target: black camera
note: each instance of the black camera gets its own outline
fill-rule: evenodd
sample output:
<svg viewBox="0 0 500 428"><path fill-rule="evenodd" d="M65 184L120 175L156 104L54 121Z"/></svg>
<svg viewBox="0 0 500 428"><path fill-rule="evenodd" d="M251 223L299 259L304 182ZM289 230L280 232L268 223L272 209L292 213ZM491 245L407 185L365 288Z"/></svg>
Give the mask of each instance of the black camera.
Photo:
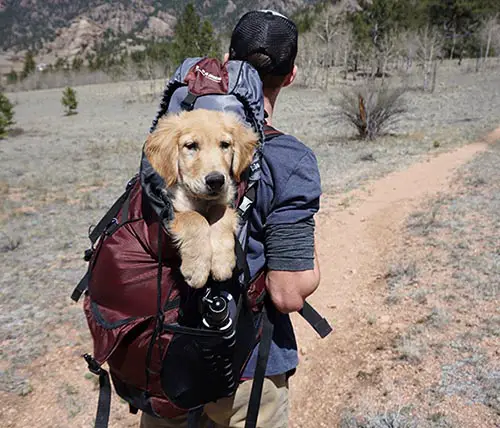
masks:
<svg viewBox="0 0 500 428"><path fill-rule="evenodd" d="M235 376L232 363L235 345L236 341L235 334L234 316L236 311L236 306L233 298L231 294L216 288L208 287L201 301L202 327L208 329L220 332L220 340L215 343L206 342L201 348L203 358L207 366L207 370L211 372L219 385L223 386L224 394L229 396L233 394L236 386Z"/></svg>

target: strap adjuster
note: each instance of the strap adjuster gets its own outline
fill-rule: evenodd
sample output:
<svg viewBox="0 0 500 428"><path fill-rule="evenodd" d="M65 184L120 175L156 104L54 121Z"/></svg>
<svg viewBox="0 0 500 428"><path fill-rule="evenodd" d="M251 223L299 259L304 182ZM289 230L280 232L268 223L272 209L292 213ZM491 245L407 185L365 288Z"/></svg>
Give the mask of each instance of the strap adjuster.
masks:
<svg viewBox="0 0 500 428"><path fill-rule="evenodd" d="M90 249L86 249L84 253L84 258L83 256L84 261L89 262L91 259L94 253L94 248L88 248Z"/></svg>
<svg viewBox="0 0 500 428"><path fill-rule="evenodd" d="M90 354L87 353L83 355L83 357L87 363L89 371L94 374L99 376L103 373L103 369L101 367L98 363Z"/></svg>
<svg viewBox="0 0 500 428"><path fill-rule="evenodd" d="M190 111L194 109L194 105L198 97L198 96L193 94L189 91L188 93L184 99L181 103L181 108L186 111Z"/></svg>

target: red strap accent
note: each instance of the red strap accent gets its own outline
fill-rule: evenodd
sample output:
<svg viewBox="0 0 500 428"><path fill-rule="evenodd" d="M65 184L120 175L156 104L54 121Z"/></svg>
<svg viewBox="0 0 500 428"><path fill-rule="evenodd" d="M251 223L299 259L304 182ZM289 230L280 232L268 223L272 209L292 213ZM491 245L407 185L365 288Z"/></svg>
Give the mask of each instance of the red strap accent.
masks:
<svg viewBox="0 0 500 428"><path fill-rule="evenodd" d="M264 126L263 131L264 129L264 134L266 137L273 136L283 135L283 132L280 131L271 126L266 123Z"/></svg>
<svg viewBox="0 0 500 428"><path fill-rule="evenodd" d="M266 290L266 273L262 270L258 275L254 281L252 281L248 289L247 295L248 295L250 305L254 310L258 310L262 301L263 295Z"/></svg>

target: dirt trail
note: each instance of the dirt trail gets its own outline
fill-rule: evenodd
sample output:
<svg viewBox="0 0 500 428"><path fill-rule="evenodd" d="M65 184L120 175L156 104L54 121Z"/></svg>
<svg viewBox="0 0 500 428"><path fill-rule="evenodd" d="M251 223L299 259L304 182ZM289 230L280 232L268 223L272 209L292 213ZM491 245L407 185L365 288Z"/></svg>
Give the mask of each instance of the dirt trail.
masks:
<svg viewBox="0 0 500 428"><path fill-rule="evenodd" d="M500 127L483 140L420 162L403 171L393 173L361 190L357 190L338 198L324 197L322 208L317 221L317 244L321 265L322 279L320 288L309 300L333 325L335 332L321 341L300 317L293 317L300 346L301 364L297 374L292 379L292 405L291 426L297 428L337 426L341 411L355 393L360 374L370 373L377 358L376 351L387 345L390 335L402 327L392 322L383 305L385 294L383 277L387 270L387 256L399 241L401 235L400 231L407 217L423 199L447 190L452 173L459 167L487 148L487 144L500 140ZM381 320L377 329L371 328L367 320L373 317Z"/></svg>

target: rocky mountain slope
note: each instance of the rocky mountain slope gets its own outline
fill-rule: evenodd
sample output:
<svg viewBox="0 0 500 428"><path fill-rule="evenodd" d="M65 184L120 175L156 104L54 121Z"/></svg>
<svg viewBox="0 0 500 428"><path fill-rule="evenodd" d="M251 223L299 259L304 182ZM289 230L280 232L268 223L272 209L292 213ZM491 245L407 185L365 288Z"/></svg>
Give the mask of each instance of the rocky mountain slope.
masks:
<svg viewBox="0 0 500 428"><path fill-rule="evenodd" d="M189 2L188 0L177 1L173 0L43 0L0 0L0 49L14 51L29 49L61 52L62 56L72 55L87 50L103 37L113 38L120 42L126 41L138 43L142 41L172 36L177 16ZM290 14L301 8L316 2L316 0L259 0L252 2L241 0L197 0L192 2L199 14L210 21L219 32L227 32L239 15L251 8L271 8L286 14Z"/></svg>

